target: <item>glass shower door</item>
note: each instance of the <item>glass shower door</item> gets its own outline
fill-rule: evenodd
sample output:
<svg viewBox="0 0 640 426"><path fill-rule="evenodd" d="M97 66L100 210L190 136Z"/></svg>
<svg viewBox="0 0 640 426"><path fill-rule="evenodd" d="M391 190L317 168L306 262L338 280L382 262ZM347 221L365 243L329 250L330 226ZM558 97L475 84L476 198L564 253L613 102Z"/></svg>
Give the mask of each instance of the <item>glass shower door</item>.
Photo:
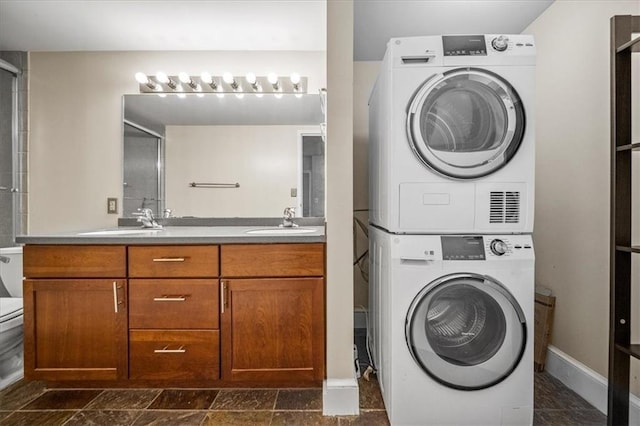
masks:
<svg viewBox="0 0 640 426"><path fill-rule="evenodd" d="M0 67L0 247L14 246L16 230L16 200L15 177L16 159L15 161L17 122L17 88L16 75L4 66L11 67L2 61Z"/></svg>

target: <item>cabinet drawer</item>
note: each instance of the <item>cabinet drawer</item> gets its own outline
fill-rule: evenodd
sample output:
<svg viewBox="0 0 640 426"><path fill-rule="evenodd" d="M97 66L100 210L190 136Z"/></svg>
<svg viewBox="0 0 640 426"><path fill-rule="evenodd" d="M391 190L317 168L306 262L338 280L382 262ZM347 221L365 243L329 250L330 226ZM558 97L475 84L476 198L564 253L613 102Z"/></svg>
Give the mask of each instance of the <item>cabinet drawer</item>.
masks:
<svg viewBox="0 0 640 426"><path fill-rule="evenodd" d="M219 328L219 314L218 281L213 279L131 279L129 283L129 322L131 328L214 329Z"/></svg>
<svg viewBox="0 0 640 426"><path fill-rule="evenodd" d="M176 277L217 277L219 272L218 263L218 246L131 246L128 251L129 277L165 277L169 278Z"/></svg>
<svg viewBox="0 0 640 426"><path fill-rule="evenodd" d="M152 379L156 380L175 379L207 379L214 380L219 378L219 332L215 330L165 330L131 330L129 343L130 365L130 379Z"/></svg>
<svg viewBox="0 0 640 426"><path fill-rule="evenodd" d="M26 245L24 249L23 260L24 276L30 278L118 278L126 276L126 250L124 246L62 245Z"/></svg>
<svg viewBox="0 0 640 426"><path fill-rule="evenodd" d="M221 249L221 274L226 277L265 277L272 276L276 277L293 276L324 276L324 244L252 244L250 245L224 245Z"/></svg>

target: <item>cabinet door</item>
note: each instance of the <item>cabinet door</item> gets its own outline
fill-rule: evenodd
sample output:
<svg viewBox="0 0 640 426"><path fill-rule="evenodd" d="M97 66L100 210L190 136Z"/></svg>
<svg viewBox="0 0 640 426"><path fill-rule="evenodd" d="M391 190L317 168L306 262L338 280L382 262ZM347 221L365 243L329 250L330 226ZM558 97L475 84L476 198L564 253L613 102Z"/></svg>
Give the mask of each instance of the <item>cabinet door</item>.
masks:
<svg viewBox="0 0 640 426"><path fill-rule="evenodd" d="M24 280L25 376L29 379L52 380L106 380L125 379L127 375L127 331L126 280L92 279L61 279L57 280Z"/></svg>
<svg viewBox="0 0 640 426"><path fill-rule="evenodd" d="M322 278L281 278L277 279L233 279L221 281L222 367L223 380L242 381L308 382L321 382L324 377L324 282Z"/></svg>

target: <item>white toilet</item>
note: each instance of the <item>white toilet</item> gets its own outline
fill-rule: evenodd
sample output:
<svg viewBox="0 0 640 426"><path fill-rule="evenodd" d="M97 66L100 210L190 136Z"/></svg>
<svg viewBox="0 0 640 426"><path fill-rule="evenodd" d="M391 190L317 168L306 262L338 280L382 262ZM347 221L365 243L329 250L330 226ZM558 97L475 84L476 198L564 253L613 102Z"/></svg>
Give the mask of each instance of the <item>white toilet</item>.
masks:
<svg viewBox="0 0 640 426"><path fill-rule="evenodd" d="M22 247L13 247L9 248L0 248L0 281L4 288L0 287L0 391L23 377L23 315L22 282L23 276ZM8 292L10 297L6 297L5 288Z"/></svg>

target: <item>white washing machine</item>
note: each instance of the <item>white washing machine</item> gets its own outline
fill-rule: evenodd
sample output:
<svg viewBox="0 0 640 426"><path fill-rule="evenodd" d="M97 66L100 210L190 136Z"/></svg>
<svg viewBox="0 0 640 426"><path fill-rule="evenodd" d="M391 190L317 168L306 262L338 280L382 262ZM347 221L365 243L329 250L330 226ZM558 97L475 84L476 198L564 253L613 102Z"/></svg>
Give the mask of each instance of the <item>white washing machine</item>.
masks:
<svg viewBox="0 0 640 426"><path fill-rule="evenodd" d="M534 193L534 106L535 48L532 35L473 35L469 36L436 36L390 39L369 103L370 183L370 222L393 233L525 233L533 231Z"/></svg>
<svg viewBox="0 0 640 426"><path fill-rule="evenodd" d="M389 420L393 426L422 425L532 425L533 417L534 252L531 235L403 235L391 234L370 226L370 308L369 337L372 354Z"/></svg>

